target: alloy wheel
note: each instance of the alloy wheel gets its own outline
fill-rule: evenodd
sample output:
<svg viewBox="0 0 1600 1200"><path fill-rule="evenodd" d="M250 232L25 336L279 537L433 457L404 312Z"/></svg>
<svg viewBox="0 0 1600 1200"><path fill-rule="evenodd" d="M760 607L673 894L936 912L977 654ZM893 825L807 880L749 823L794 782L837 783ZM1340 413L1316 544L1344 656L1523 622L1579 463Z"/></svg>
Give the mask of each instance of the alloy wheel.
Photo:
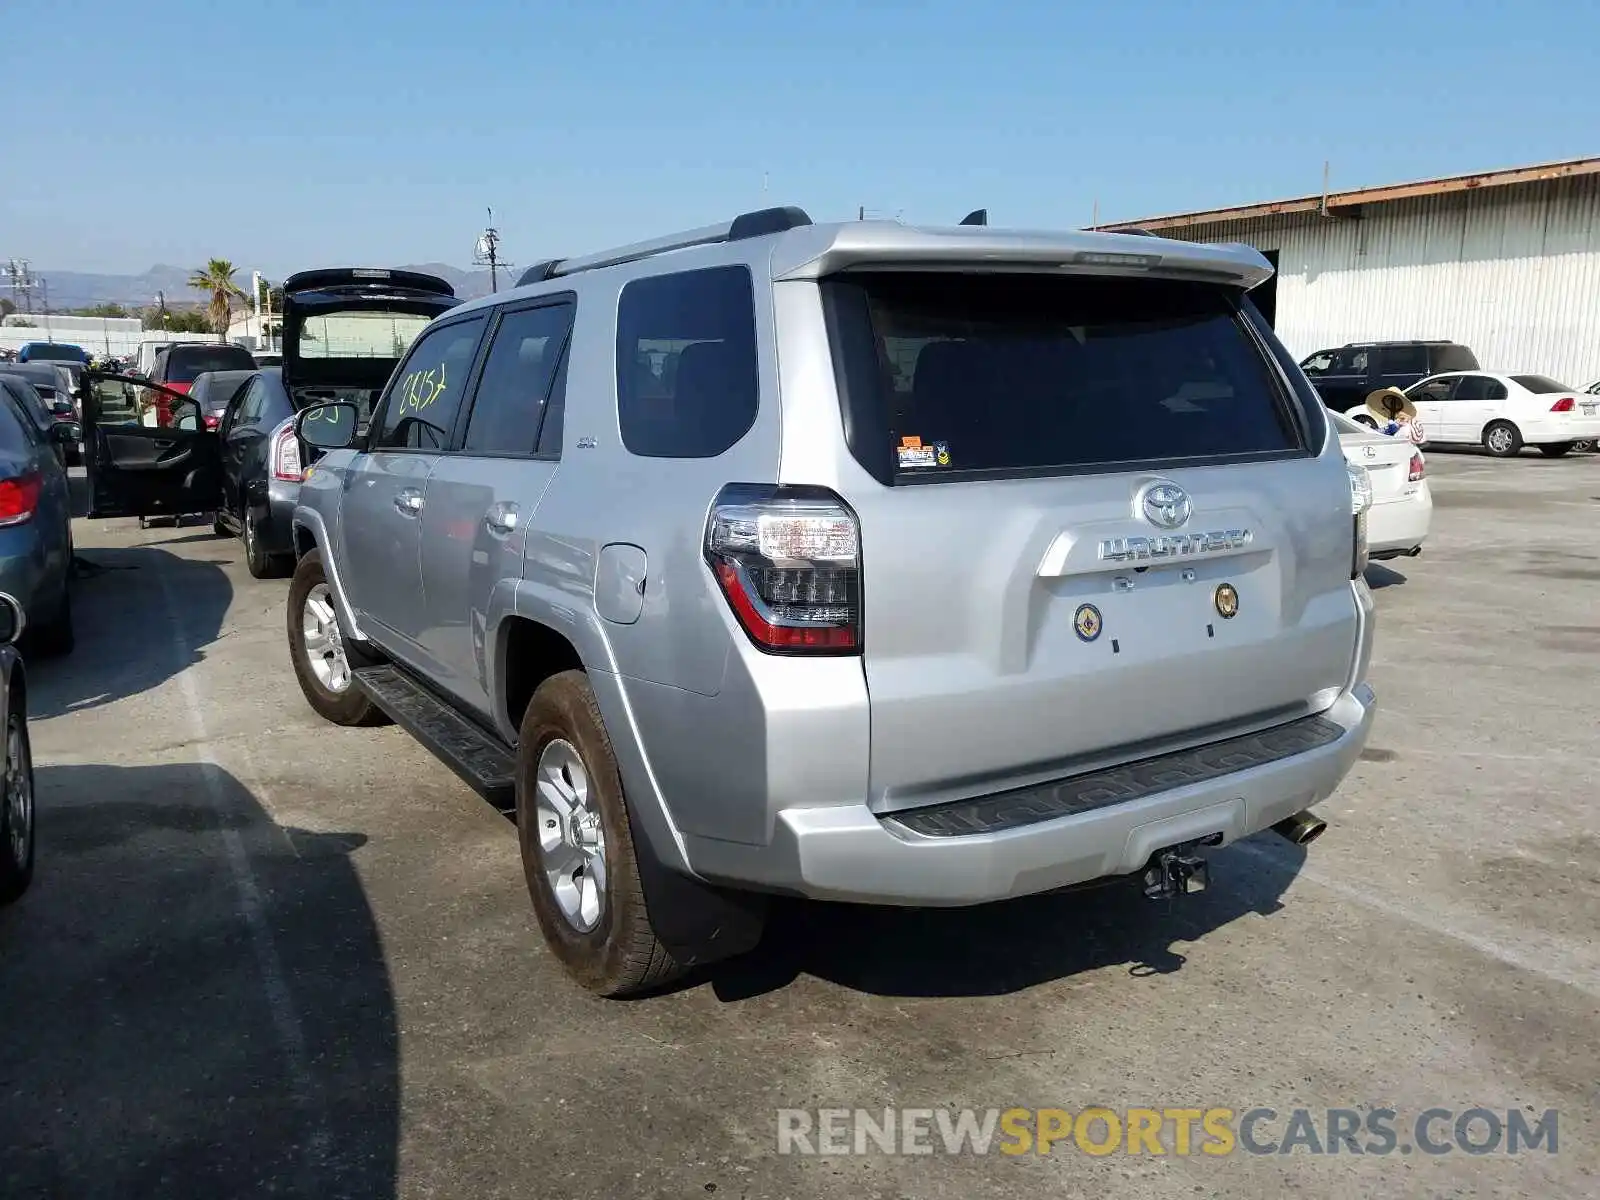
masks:
<svg viewBox="0 0 1600 1200"><path fill-rule="evenodd" d="M605 908L608 874L605 839L598 803L577 747L564 739L554 739L542 749L535 772L535 809L542 863L550 891L563 918L579 933L589 933L599 924Z"/></svg>
<svg viewBox="0 0 1600 1200"><path fill-rule="evenodd" d="M342 694L350 685L351 673L342 637L332 603L331 591L324 581L315 585L307 592L302 611L302 636L310 665L320 685L334 694Z"/></svg>

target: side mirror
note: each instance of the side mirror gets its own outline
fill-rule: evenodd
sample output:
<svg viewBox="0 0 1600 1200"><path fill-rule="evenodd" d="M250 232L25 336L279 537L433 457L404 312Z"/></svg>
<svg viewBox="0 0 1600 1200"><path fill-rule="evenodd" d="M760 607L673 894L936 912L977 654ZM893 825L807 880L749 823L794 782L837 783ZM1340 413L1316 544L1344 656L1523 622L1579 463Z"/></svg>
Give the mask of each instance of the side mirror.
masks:
<svg viewBox="0 0 1600 1200"><path fill-rule="evenodd" d="M25 623L23 611L19 602L9 595L0 592L0 644L12 644L21 636Z"/></svg>
<svg viewBox="0 0 1600 1200"><path fill-rule="evenodd" d="M82 428L78 423L61 421L54 424L49 431L50 439L56 443L68 445L74 444L82 440Z"/></svg>
<svg viewBox="0 0 1600 1200"><path fill-rule="evenodd" d="M347 402L332 402L313 406L300 413L295 422L295 433L310 446L324 450L346 449L355 442L360 416L357 406Z"/></svg>

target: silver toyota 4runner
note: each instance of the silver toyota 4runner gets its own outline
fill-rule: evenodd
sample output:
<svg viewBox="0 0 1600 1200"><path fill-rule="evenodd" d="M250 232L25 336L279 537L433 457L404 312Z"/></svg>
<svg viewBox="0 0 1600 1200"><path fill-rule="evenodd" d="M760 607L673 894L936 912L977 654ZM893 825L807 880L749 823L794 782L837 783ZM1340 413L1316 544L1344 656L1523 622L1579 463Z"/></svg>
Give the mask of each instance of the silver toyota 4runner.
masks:
<svg viewBox="0 0 1600 1200"><path fill-rule="evenodd" d="M516 813L527 882L547 942L579 982L606 995L633 992L756 943L769 894L912 906L970 905L1126 874L1160 897L1205 886L1204 849L1271 828L1304 842L1323 828L1305 809L1331 794L1359 753L1373 716L1361 474L1349 472L1318 397L1246 296L1271 270L1255 251L1123 235L813 223L798 209L772 209L680 236L531 268L513 290L460 306L432 321L397 368L357 445L357 409L328 403L300 414L300 436L328 452L307 475L294 517L298 565L287 603L290 655L309 704L341 725L398 721L479 792Z"/></svg>

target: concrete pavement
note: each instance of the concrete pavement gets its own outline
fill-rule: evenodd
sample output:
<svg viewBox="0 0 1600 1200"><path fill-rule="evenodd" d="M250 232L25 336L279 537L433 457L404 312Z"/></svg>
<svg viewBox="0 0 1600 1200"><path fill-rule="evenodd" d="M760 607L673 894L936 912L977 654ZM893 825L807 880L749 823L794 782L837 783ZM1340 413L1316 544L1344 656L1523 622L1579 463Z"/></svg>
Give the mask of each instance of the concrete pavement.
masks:
<svg viewBox="0 0 1600 1200"><path fill-rule="evenodd" d="M341 730L319 722L301 700L284 655L284 582L251 580L239 546L198 525L138 531L134 522L78 523L78 550L102 569L78 590L79 647L69 659L29 663L41 834L35 889L0 919L0 1191L11 1196L785 1197L1238 1196L1591 1195L1600 1164L1593 1089L1600 1070L1600 844L1595 832L1600 460L1437 454L1429 455L1438 511L1425 557L1373 569L1381 620L1375 678L1382 713L1365 760L1323 813L1331 829L1307 854L1269 836L1215 854L1213 890L1170 912L1114 889L949 913L783 904L760 951L666 995L624 1003L594 999L570 984L541 945L524 890L513 828L397 729ZM1395 1108L1406 1122L1428 1108L1560 1110L1557 1153L1266 1154L1089 1156L1065 1140L1048 1156L777 1155L777 1109L920 1107Z"/></svg>

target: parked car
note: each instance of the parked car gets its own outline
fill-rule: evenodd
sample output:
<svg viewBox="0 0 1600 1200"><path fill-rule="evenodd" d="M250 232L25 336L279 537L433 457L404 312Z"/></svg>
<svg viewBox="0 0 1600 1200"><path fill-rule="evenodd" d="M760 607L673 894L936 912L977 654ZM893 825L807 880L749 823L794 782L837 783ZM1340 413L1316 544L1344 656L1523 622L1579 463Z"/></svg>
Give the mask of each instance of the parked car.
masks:
<svg viewBox="0 0 1600 1200"><path fill-rule="evenodd" d="M1363 407L1370 392L1392 386L1403 390L1427 377L1445 372L1478 370L1479 364L1471 349L1448 341L1390 341L1354 343L1333 349L1318 351L1299 364L1327 406L1336 413Z"/></svg>
<svg viewBox="0 0 1600 1200"><path fill-rule="evenodd" d="M255 352L254 356L259 366L264 367L282 367L283 359L282 354L274 352Z"/></svg>
<svg viewBox="0 0 1600 1200"><path fill-rule="evenodd" d="M18 362L64 361L75 362L86 365L88 361L88 354L82 347L74 344L47 341L25 343L18 351Z"/></svg>
<svg viewBox="0 0 1600 1200"><path fill-rule="evenodd" d="M339 725L397 719L481 793L517 808L528 889L549 946L579 981L604 994L630 993L755 943L770 891L892 905L968 905L1124 874L1162 898L1199 889L1207 868L1201 850L1272 826L1303 843L1323 828L1303 807L1329 795L1360 752L1375 705L1365 681L1372 625L1357 484L1316 396L1262 319L1237 298L1272 272L1255 250L1104 234L912 229L888 222L814 226L798 210L771 210L677 238L531 269L517 288L452 308L431 322L393 372L364 435L359 404L311 404L295 419L302 439L326 452L301 483L287 614L290 659L311 708Z"/></svg>
<svg viewBox="0 0 1600 1200"><path fill-rule="evenodd" d="M237 371L252 372L258 368L250 352L233 343L175 343L157 350L153 368L149 375L150 382L162 386L152 391L155 426L169 427L172 419L165 389L187 394L197 376L206 372Z"/></svg>
<svg viewBox="0 0 1600 1200"><path fill-rule="evenodd" d="M33 768L27 717L25 665L15 645L26 621L18 604L0 594L0 707L5 715L3 773L0 777L0 907L17 901L29 888L34 870L36 817Z"/></svg>
<svg viewBox="0 0 1600 1200"><path fill-rule="evenodd" d="M198 404L203 424L207 429L216 429L229 404L255 374L252 370L204 371L195 377L189 391Z"/></svg>
<svg viewBox="0 0 1600 1200"><path fill-rule="evenodd" d="M28 631L28 642L43 654L59 654L71 651L74 639L69 581L73 556L70 495L66 473L55 448L60 439L76 438L77 430L49 422L42 429L17 392L27 384L9 376L0 378L0 594L15 604Z"/></svg>
<svg viewBox="0 0 1600 1200"><path fill-rule="evenodd" d="M446 280L413 272L339 268L294 274L284 283L284 367L246 372L215 372L196 378L186 406L180 393L130 377L96 376L97 386L119 383L171 408L177 424L198 419L203 430L215 429L215 439L199 439L166 480L143 470L151 439L104 441L95 510L103 514L151 516L211 510L218 535L242 537L248 569L259 578L281 573L292 563L291 520L303 468L321 454L301 443L291 419L305 405L331 399L352 402L365 415L410 342L433 317L458 303ZM234 382L225 409L214 425L205 413L230 380ZM129 482L125 499L114 496L118 476Z"/></svg>
<svg viewBox="0 0 1600 1200"><path fill-rule="evenodd" d="M1369 556L1373 561L1420 554L1431 525L1432 502L1424 455L1407 437L1381 434L1340 413L1328 414L1337 432L1347 463L1363 468L1369 477L1372 492L1371 505L1366 514Z"/></svg>
<svg viewBox="0 0 1600 1200"><path fill-rule="evenodd" d="M1525 445L1536 445L1544 455L1555 457L1568 453L1579 442L1600 436L1600 398L1590 397L1542 375L1493 373L1478 371L1442 374L1416 384L1407 393L1422 420L1430 444L1480 444L1498 458L1517 455Z"/></svg>
<svg viewBox="0 0 1600 1200"><path fill-rule="evenodd" d="M21 406L26 418L37 432L51 442L57 457L63 467L77 464L81 459L78 440L83 432L75 405L57 386L59 382L48 364L38 362L31 364L7 364L0 368L0 383L8 387L13 397Z"/></svg>

